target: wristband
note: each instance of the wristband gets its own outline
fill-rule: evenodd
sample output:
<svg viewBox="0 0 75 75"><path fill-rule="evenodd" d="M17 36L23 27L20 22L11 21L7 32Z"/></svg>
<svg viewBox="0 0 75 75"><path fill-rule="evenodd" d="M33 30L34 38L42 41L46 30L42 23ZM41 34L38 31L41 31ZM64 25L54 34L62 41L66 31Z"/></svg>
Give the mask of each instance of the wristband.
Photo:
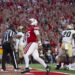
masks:
<svg viewBox="0 0 75 75"><path fill-rule="evenodd" d="M38 44L39 46L42 45L41 41L38 41Z"/></svg>

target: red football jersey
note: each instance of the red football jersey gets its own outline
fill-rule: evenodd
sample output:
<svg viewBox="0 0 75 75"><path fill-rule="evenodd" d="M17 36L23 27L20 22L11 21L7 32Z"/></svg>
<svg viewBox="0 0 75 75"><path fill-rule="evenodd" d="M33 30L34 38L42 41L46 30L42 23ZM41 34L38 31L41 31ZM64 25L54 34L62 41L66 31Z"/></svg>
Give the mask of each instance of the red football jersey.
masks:
<svg viewBox="0 0 75 75"><path fill-rule="evenodd" d="M33 26L27 29L26 30L26 37L27 43L33 42L37 42L37 38L34 32L35 30L39 30L39 27L37 26Z"/></svg>

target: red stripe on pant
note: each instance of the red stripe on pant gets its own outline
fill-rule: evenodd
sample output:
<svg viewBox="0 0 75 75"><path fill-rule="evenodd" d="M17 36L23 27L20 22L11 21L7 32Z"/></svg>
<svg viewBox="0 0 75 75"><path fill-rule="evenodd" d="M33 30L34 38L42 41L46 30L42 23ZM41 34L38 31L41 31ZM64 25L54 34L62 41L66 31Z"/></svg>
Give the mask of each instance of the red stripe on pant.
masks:
<svg viewBox="0 0 75 75"><path fill-rule="evenodd" d="M24 54L26 54L30 47L32 43L29 43L25 49Z"/></svg>

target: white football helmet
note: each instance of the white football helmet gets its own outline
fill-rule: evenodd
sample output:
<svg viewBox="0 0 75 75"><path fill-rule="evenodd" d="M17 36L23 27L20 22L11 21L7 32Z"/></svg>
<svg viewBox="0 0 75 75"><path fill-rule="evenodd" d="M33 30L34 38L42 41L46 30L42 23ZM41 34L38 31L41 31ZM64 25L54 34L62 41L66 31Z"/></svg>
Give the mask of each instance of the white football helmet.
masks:
<svg viewBox="0 0 75 75"><path fill-rule="evenodd" d="M30 18L29 21L31 21L31 25L35 25L36 26L38 22L37 21L36 19L32 18Z"/></svg>

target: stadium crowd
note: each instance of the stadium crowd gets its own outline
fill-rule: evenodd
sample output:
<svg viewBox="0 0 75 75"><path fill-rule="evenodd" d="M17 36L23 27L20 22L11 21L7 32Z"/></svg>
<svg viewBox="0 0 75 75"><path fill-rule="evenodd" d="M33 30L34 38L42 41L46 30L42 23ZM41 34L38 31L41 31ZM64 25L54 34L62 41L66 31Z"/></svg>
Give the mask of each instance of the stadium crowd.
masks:
<svg viewBox="0 0 75 75"><path fill-rule="evenodd" d="M17 27L16 28L19 26L23 26L26 27L29 23L28 24L28 19L32 17L36 18L38 20L38 24L40 28L41 38L42 42L45 48L45 44L48 44L50 48L49 47L49 50L51 49L53 53L55 52L55 49L59 46L60 40L59 42L60 38L60 35L61 31L65 29L66 25L74 25L75 27L75 0L0 0L0 25L2 28L0 31L0 32L4 32L5 29L9 27L8 26L9 24L13 24ZM54 56L53 58L55 63L55 54L52 55ZM0 38L2 35L1 33ZM49 52L51 51L49 51L47 51Z"/></svg>

